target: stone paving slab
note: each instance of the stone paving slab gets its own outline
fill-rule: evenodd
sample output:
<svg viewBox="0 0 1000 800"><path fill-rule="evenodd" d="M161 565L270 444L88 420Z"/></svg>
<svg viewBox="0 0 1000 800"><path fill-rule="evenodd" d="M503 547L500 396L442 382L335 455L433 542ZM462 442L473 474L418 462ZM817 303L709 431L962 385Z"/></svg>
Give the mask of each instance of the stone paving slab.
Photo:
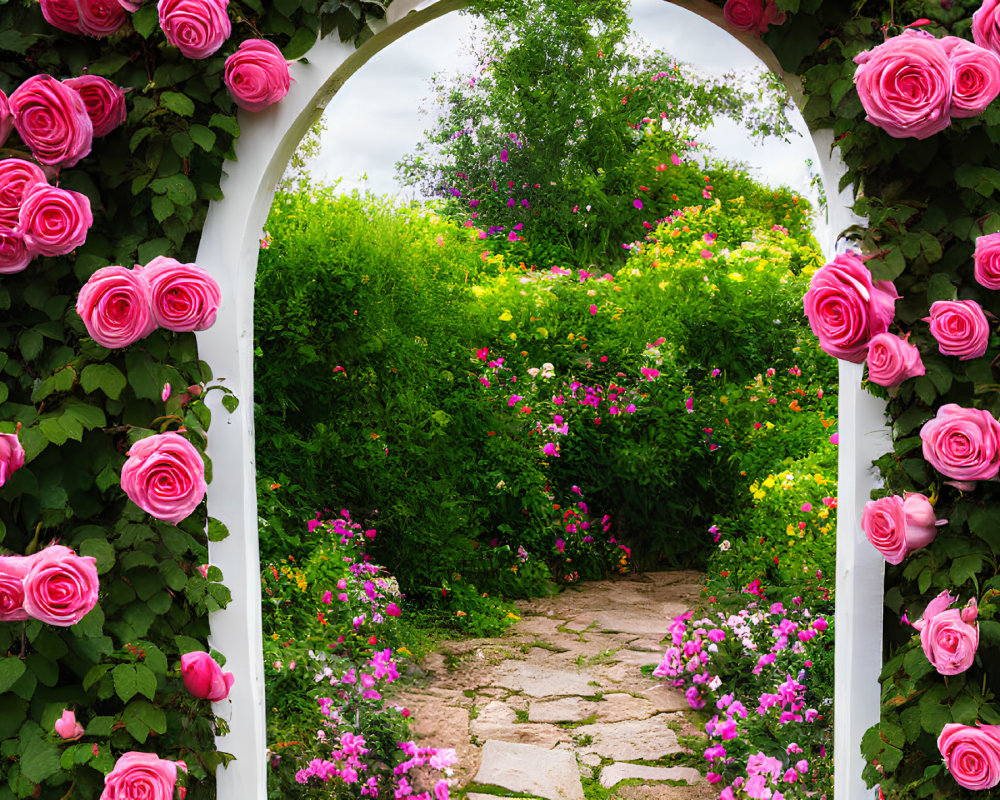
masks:
<svg viewBox="0 0 1000 800"><path fill-rule="evenodd" d="M679 744L675 732L668 727L666 715L661 714L645 720L629 720L613 723L599 723L579 726L573 730L577 736L590 736L593 740L588 744L580 746L580 752L594 752L604 757L618 761L637 760L656 760L667 755L684 752Z"/></svg>
<svg viewBox="0 0 1000 800"><path fill-rule="evenodd" d="M525 744L488 740L482 748L480 768L475 778L475 783L484 786L497 786L513 792L525 793L551 800L585 800L576 760L572 753L562 750L552 750Z"/></svg>
<svg viewBox="0 0 1000 800"><path fill-rule="evenodd" d="M506 662L495 669L492 676L491 685L504 687L534 697L554 697L572 695L592 695L600 689L589 683L594 680L594 676L585 672L575 674L543 665L518 662Z"/></svg>

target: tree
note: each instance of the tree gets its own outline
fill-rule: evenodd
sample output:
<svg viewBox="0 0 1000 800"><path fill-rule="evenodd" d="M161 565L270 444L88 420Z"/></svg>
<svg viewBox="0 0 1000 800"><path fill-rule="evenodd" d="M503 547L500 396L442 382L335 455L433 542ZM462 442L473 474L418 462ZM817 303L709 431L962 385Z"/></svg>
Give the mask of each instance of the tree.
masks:
<svg viewBox="0 0 1000 800"><path fill-rule="evenodd" d="M531 257L543 262L571 259L584 262L614 260L622 242L635 239L643 221L653 223L682 202L701 202L705 187L701 168L687 162L687 154L698 147L695 136L721 114L742 122L754 136L784 135L791 129L784 113L788 98L765 76L756 87L745 88L734 75L717 80L701 77L630 35L625 0L543 0L531 4L510 0L480 0L473 9L484 18L483 36L475 44L479 65L473 76L435 77L432 82L440 106L437 121L414 151L397 164L398 177L406 185L419 185L425 194L443 198L450 213L472 219L488 239L509 244L527 239Z"/></svg>

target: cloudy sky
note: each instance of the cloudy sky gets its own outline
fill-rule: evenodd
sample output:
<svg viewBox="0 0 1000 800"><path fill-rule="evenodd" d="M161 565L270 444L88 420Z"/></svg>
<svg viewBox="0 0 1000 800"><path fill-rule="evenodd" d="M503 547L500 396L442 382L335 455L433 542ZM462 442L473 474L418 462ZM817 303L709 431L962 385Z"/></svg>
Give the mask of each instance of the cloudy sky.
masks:
<svg viewBox="0 0 1000 800"><path fill-rule="evenodd" d="M429 76L438 72L467 74L475 65L467 52L474 19L461 13L450 13L425 25L388 46L357 72L330 102L325 113L327 128L320 153L310 168L315 178L328 182L341 178L340 188L346 192L356 188L382 194L404 194L394 179L394 165L404 153L410 152L434 121L421 111L430 92ZM661 0L632 0L633 29L657 48L708 73L752 70L760 64L756 57L736 40L690 12ZM772 184L783 184L810 196L807 158L817 158L807 135L793 136L789 145L774 139L755 146L734 123L724 121L699 138L713 145L717 156L746 162L757 176ZM796 111L798 130L806 130Z"/></svg>

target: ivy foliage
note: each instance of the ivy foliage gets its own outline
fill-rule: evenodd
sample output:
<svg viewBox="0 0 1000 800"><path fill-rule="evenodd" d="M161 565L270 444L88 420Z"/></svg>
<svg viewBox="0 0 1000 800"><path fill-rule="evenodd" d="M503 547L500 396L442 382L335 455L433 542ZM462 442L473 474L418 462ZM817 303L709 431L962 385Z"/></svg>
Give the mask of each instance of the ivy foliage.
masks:
<svg viewBox="0 0 1000 800"><path fill-rule="evenodd" d="M892 331L910 334L926 365L926 375L906 382L887 403L894 448L877 461L886 484L881 493L921 492L936 499L936 516L950 520L932 544L886 572L886 658L883 670L881 723L869 730L860 746L869 763L864 778L891 798L973 798L977 793L961 788L942 766L936 740L946 722L1000 724L1000 674L993 666L1000 660L1000 625L998 621L1000 537L995 521L1000 513L1000 489L996 482L980 482L973 491L963 492L943 480L921 456L919 429L943 404L952 403L1000 414L1000 384L995 366L1000 340L994 332L986 356L964 361L940 353L925 321L931 302L947 299L976 300L994 320L1000 315L1000 298L973 280L974 239L1000 230L1000 174L996 167L996 147L1000 139L1000 104L995 102L976 118L954 120L949 128L925 140L896 139L867 122L853 80L854 58L915 23L936 37L952 35L971 39L971 16L982 4L977 0L929 0L832 2L817 0L777 0L789 19L764 37L787 71L802 75L807 101L803 112L811 129L830 128L847 169L841 184L855 187L854 210L869 222L847 233L871 258L866 262L876 280L893 280L900 296ZM979 603L980 644L973 668L946 679L935 671L921 649L915 630L900 619L918 620L928 602L946 588L964 601L976 596Z"/></svg>
<svg viewBox="0 0 1000 800"><path fill-rule="evenodd" d="M125 498L118 481L129 444L156 431L184 429L191 442L204 451L211 415L202 398L185 395L187 386L211 387L212 369L199 359L194 334L159 331L121 351L108 351L90 339L75 309L76 294L88 277L103 266L144 264L160 254L193 262L208 205L221 197L219 181L240 130L235 107L222 81L224 60L245 38L264 37L278 45L288 60L303 56L320 36L332 33L358 45L372 35L389 1L247 0L228 4L234 33L216 55L192 62L167 43L158 25L156 3L147 0L112 36L98 40L65 33L47 24L34 0L0 1L0 87L8 96L26 79L41 72L62 80L86 73L103 76L126 90L127 122L100 140L80 163L51 176L52 182L87 195L95 216L85 244L66 257L36 257L22 273L0 276L0 431L10 433L19 425L27 463L0 488L0 554L31 554L57 540L96 560L101 583L99 603L78 625L62 629L37 622L0 622L0 800L17 797L96 799L118 755L133 749L187 762L190 797L214 797L214 773L229 757L215 748L214 735L226 731L207 701L196 700L183 689L179 674L180 655L206 648L209 613L226 605L230 596L219 568L197 569L207 562L207 542L225 537L225 527L200 512L176 525L156 521ZM64 708L73 709L86 734L76 743L57 738L52 727ZM1 155L31 159L30 152L13 133ZM167 382L174 388L166 401L160 396ZM231 410L237 399L227 395L223 404Z"/></svg>

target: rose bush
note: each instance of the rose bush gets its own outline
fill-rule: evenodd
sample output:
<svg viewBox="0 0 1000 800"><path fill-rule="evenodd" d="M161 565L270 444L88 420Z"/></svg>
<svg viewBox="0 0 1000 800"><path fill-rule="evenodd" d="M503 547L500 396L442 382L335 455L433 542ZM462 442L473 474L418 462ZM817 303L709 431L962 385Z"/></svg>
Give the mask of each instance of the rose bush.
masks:
<svg viewBox="0 0 1000 800"><path fill-rule="evenodd" d="M895 302L899 295L890 281L874 281L861 258L852 252L838 256L815 272L803 300L805 313L814 332L820 340L820 346L825 352L838 358L859 363L865 359L871 338L880 333L885 333L894 314Z"/></svg>
<svg viewBox="0 0 1000 800"><path fill-rule="evenodd" d="M93 137L103 137L109 133L125 121L126 115L124 92L105 78L97 75L86 75L64 80L63 84L78 92L84 104L93 126Z"/></svg>
<svg viewBox="0 0 1000 800"><path fill-rule="evenodd" d="M924 458L937 470L944 475L964 483L996 477L1000 467L1000 423L986 410L960 407L956 404L945 404L939 408L935 417L923 425L920 431Z"/></svg>
<svg viewBox="0 0 1000 800"><path fill-rule="evenodd" d="M201 502L207 490L204 463L196 448L177 432L167 432L142 439L132 445L128 452L128 458L121 470L121 486L130 499L157 519L177 523L189 516Z"/></svg>
<svg viewBox="0 0 1000 800"><path fill-rule="evenodd" d="M766 33L770 25L781 25L785 20L785 14L778 9L773 0L726 0L723 10L726 21L738 30L762 34Z"/></svg>
<svg viewBox="0 0 1000 800"><path fill-rule="evenodd" d="M904 338L886 332L874 335L869 344L867 357L868 377L871 381L885 387L895 387L910 378L925 375L925 369L921 359L919 348L909 343L908 336Z"/></svg>
<svg viewBox="0 0 1000 800"><path fill-rule="evenodd" d="M978 611L974 597L962 610L949 608L957 599L944 590L928 604L921 618L913 624L919 632L922 649L928 660L941 675L956 675L967 670L973 663L979 643L979 627L975 623Z"/></svg>
<svg viewBox="0 0 1000 800"><path fill-rule="evenodd" d="M50 625L66 627L76 624L97 604L99 585L95 557L80 557L65 545L53 545L30 557L23 581L24 593L23 608L28 615Z"/></svg>
<svg viewBox="0 0 1000 800"><path fill-rule="evenodd" d="M185 688L195 697L216 702L226 699L234 680L234 675L230 672L223 672L218 663L206 651L194 651L186 653L181 656L181 670Z"/></svg>
<svg viewBox="0 0 1000 800"><path fill-rule="evenodd" d="M979 724L972 726L955 723L946 723L938 738L938 748L949 772L959 785L971 790L980 791L991 789L1000 784L1000 726Z"/></svg>
<svg viewBox="0 0 1000 800"><path fill-rule="evenodd" d="M30 560L22 556L0 556L0 621L23 621L30 618L24 607L24 589L23 582Z"/></svg>
<svg viewBox="0 0 1000 800"><path fill-rule="evenodd" d="M927 319L932 334L937 341L941 354L956 356L963 360L981 357L987 349L990 330L989 324L981 307L976 301L971 300L959 301L936 301L930 307L930 315Z"/></svg>
<svg viewBox="0 0 1000 800"><path fill-rule="evenodd" d="M152 313L149 287L141 272L120 266L108 266L97 270L80 290L75 309L83 321L89 335L99 344L110 349L123 348L147 336L155 330L157 325Z"/></svg>
<svg viewBox="0 0 1000 800"><path fill-rule="evenodd" d="M84 243L89 229L93 223L90 202L86 195L77 192L43 184L36 184L25 191L19 213L19 221L15 234L23 237L25 247L31 252L47 256L65 255Z"/></svg>
<svg viewBox="0 0 1000 800"><path fill-rule="evenodd" d="M237 51L227 58L225 65L224 81L237 105L249 111L259 111L275 103L287 94L290 86L290 76L288 66L279 49L273 43L260 39L253 39L242 42Z"/></svg>
<svg viewBox="0 0 1000 800"><path fill-rule="evenodd" d="M947 522L935 520L933 508L925 496L911 493L904 498L896 494L866 503L862 516L861 525L868 539L890 564L899 564L913 551L927 546L936 536L938 525Z"/></svg>
<svg viewBox="0 0 1000 800"><path fill-rule="evenodd" d="M159 0L157 7L160 26L168 42L177 47L185 57L193 59L204 59L217 51L231 34L231 23L227 14L228 0Z"/></svg>
<svg viewBox="0 0 1000 800"><path fill-rule="evenodd" d="M159 257L149 262L140 272L140 276L149 287L150 303L153 320L162 327L174 331L195 331L205 330L213 325L221 297L219 285L207 271L194 264L183 264L169 257Z"/></svg>
<svg viewBox="0 0 1000 800"><path fill-rule="evenodd" d="M100 800L173 800L178 767L187 772L185 763L159 758L156 754L131 751L126 753L119 758L112 769L105 777L105 787Z"/></svg>
<svg viewBox="0 0 1000 800"><path fill-rule="evenodd" d="M73 167L92 150L93 126L82 98L77 92L49 75L35 75L24 82L10 95L9 101L14 127L40 164L58 167Z"/></svg>
<svg viewBox="0 0 1000 800"><path fill-rule="evenodd" d="M950 123L953 68L944 45L931 35L908 29L902 35L893 37L869 51L860 54L853 59L858 66L854 75L857 90L869 122L881 128L894 137L926 138L945 129Z"/></svg>

